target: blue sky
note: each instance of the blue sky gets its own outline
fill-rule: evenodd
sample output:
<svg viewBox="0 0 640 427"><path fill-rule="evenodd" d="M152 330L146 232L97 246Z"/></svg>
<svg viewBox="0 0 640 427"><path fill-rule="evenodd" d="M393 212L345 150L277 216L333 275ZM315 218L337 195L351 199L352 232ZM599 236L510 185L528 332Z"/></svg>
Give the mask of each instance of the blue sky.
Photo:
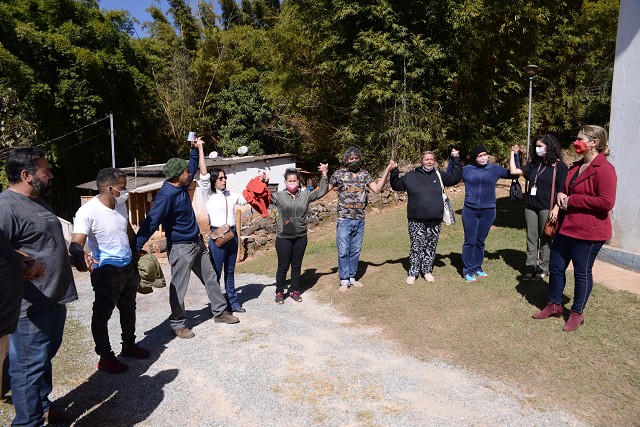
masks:
<svg viewBox="0 0 640 427"><path fill-rule="evenodd" d="M126 10L130 11L131 16L137 18L142 23L151 20L151 16L145 10L150 6L159 3L160 7L165 13L169 8L168 2L165 0L153 1L155 0L99 0L99 4L101 9L109 10L113 9ZM138 26L136 29L141 37L145 35ZM188 5L191 2L187 1Z"/></svg>

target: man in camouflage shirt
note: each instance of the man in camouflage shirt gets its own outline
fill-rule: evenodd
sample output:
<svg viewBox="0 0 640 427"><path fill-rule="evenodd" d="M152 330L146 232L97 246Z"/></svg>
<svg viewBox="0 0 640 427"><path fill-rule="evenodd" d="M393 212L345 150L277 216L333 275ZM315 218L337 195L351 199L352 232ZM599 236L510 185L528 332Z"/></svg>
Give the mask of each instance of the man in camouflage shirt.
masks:
<svg viewBox="0 0 640 427"><path fill-rule="evenodd" d="M356 280L356 275L363 238L364 230L365 210L367 202L367 190L380 193L386 182L394 163L390 162L379 181L375 181L367 171L361 168L362 162L362 156L360 150L355 147L349 147L345 152L343 158L344 167L336 171L329 180L330 188L337 187L338 193L336 242L338 253L338 271L340 282L340 292L346 292L350 286L363 287L362 283Z"/></svg>

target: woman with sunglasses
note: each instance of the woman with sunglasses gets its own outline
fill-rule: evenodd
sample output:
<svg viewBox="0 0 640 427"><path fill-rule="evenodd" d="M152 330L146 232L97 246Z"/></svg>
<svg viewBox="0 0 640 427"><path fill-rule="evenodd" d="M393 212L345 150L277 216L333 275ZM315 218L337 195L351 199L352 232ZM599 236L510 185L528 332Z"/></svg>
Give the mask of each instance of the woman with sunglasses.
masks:
<svg viewBox="0 0 640 427"><path fill-rule="evenodd" d="M575 153L584 157L570 167L565 181L564 190L557 195L557 202L560 208L558 228L555 234L549 261L549 288L548 303L545 308L531 316L535 319L545 319L551 317L560 317L563 312L562 300L566 281L566 269L571 261L573 264L575 288L573 302L568 319L563 328L565 332L576 331L584 322L583 312L593 286L592 268L596 257L605 242L612 238L612 227L610 213L614 205L616 196L617 178L615 167L605 158L609 155L607 130L594 124L581 127L574 145Z"/></svg>
<svg viewBox="0 0 640 427"><path fill-rule="evenodd" d="M209 251L213 267L220 279L223 271L227 303L230 311L242 313L246 312L238 300L234 282L234 275L238 246L238 235L236 227L234 211L236 205L245 205L247 202L241 193L232 193L227 188L227 177L224 170L220 168L213 168L209 173L205 164L202 139L198 138L196 144L199 151L199 160L200 176L198 182L206 208L212 233L218 228L227 224L233 233L234 237L218 247L213 239L209 239ZM267 180L266 175L262 174L257 179Z"/></svg>
<svg viewBox="0 0 640 427"><path fill-rule="evenodd" d="M289 289L289 297L296 302L302 302L299 289L299 283L302 261L307 245L307 214L310 203L324 196L328 190L328 164L321 163L318 168L322 175L319 188L311 192L300 190L300 173L295 169L286 169L284 176L286 189L272 194L272 202L277 208L278 213L275 244L278 261L276 277L276 292L275 303L284 304L285 280L290 266L291 268L291 283Z"/></svg>

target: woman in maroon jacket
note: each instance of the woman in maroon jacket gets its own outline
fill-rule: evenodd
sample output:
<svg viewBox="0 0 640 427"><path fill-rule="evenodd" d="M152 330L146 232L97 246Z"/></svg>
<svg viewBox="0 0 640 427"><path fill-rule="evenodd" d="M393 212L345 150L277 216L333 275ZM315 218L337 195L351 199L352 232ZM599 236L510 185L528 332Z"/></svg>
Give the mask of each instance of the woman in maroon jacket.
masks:
<svg viewBox="0 0 640 427"><path fill-rule="evenodd" d="M555 235L549 260L550 277L548 303L543 310L533 315L534 319L545 319L552 316L558 317L563 313L562 301L566 280L565 272L569 262L573 262L575 287L574 299L569 318L562 330L567 332L577 330L584 322L583 311L593 286L592 267L598 253L603 245L612 235L612 226L609 214L615 203L617 179L615 168L605 157L609 155L607 131L600 126L588 125L582 127L574 144L574 148L577 154L583 155L583 159L574 163L568 172L565 184L565 192L558 194L557 201L560 208L559 227Z"/></svg>

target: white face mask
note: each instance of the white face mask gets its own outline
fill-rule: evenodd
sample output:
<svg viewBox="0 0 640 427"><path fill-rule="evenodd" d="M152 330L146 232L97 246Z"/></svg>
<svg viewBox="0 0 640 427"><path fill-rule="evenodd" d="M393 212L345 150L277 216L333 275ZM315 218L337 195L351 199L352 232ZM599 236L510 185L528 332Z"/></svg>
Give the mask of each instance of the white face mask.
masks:
<svg viewBox="0 0 640 427"><path fill-rule="evenodd" d="M541 157L546 153L545 147L538 147L537 145L536 150L536 154Z"/></svg>
<svg viewBox="0 0 640 427"><path fill-rule="evenodd" d="M129 191L127 190L122 190L121 192L120 190L120 195L116 197L115 195L114 197L117 204L121 204L125 203L128 199L129 195Z"/></svg>

